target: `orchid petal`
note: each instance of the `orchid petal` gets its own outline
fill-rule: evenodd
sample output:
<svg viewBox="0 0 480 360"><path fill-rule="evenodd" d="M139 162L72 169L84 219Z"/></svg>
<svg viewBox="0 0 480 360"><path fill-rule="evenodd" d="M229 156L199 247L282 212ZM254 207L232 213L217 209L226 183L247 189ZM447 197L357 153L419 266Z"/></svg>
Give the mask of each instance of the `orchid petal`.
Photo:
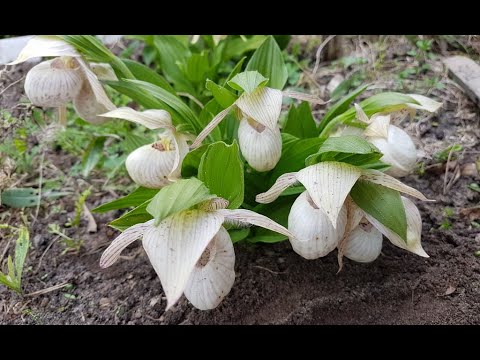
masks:
<svg viewBox="0 0 480 360"><path fill-rule="evenodd" d="M142 223L137 224L130 227L124 231L115 239L113 241L103 253L100 260L100 267L105 268L109 267L117 261L122 251L133 242L143 236L146 230L152 227L154 220L149 220L148 222Z"/></svg>
<svg viewBox="0 0 480 360"><path fill-rule="evenodd" d="M297 178L306 188L315 204L324 211L334 227L336 227L338 215L351 189L362 173L360 169L352 165L338 162L323 162L309 166L301 170L297 174Z"/></svg>
<svg viewBox="0 0 480 360"><path fill-rule="evenodd" d="M230 210L228 209L221 209L216 212L225 217L226 222L231 221L242 224L250 224L268 229L289 237L294 237L294 235L284 227L269 218L265 216L249 210L243 209Z"/></svg>
<svg viewBox="0 0 480 360"><path fill-rule="evenodd" d="M230 237L225 228L221 227L219 231L212 240L193 269L185 289L184 293L187 299L197 308L201 310L208 310L217 307L223 299L230 291L233 285L235 278L234 264L235 262L235 255L233 245Z"/></svg>
<svg viewBox="0 0 480 360"><path fill-rule="evenodd" d="M279 90L266 87L261 87L250 94L244 93L239 97L235 103L242 112L249 117L272 130L276 129L281 110L282 100L282 92Z"/></svg>
<svg viewBox="0 0 480 360"><path fill-rule="evenodd" d="M150 227L143 236L143 245L152 264L161 281L162 286L167 298L167 310L179 300L198 261L208 245L220 228L224 220L223 216L215 212L207 212L199 210L186 210L174 214L161 221L158 227Z"/></svg>
<svg viewBox="0 0 480 360"><path fill-rule="evenodd" d="M14 65L28 60L29 59L39 57L52 57L63 56L80 57L80 55L73 46L72 46L58 37L50 35L39 35L41 36L36 36L29 40L25 46L21 51L15 61L9 63L8 65Z"/></svg>
<svg viewBox="0 0 480 360"><path fill-rule="evenodd" d="M404 193L425 201L434 201L426 198L422 193L415 189L405 184L389 175L377 170L369 169L367 170L363 170L361 177L361 179L390 188L391 189Z"/></svg>
<svg viewBox="0 0 480 360"><path fill-rule="evenodd" d="M261 193L256 196L256 202L264 204L270 203L276 200L280 195L284 191L289 187L293 185L297 182L297 172L292 172L290 173L286 173L277 178L276 182L274 184L267 192Z"/></svg>
<svg viewBox="0 0 480 360"><path fill-rule="evenodd" d="M140 112L128 107L122 107L100 115L99 116L111 118L116 118L125 120L140 124L152 130L161 128L165 128L174 130L175 128L172 124L172 120L170 115L167 111L159 109L152 109Z"/></svg>

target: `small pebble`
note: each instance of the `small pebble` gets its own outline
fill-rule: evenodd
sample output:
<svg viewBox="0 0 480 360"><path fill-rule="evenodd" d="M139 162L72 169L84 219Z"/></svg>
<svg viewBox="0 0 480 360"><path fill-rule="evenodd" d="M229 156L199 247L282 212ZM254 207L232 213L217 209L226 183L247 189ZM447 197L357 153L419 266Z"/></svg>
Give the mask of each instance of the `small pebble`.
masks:
<svg viewBox="0 0 480 360"><path fill-rule="evenodd" d="M109 298L101 298L99 301L99 305L102 307L106 307L111 305L111 302Z"/></svg>

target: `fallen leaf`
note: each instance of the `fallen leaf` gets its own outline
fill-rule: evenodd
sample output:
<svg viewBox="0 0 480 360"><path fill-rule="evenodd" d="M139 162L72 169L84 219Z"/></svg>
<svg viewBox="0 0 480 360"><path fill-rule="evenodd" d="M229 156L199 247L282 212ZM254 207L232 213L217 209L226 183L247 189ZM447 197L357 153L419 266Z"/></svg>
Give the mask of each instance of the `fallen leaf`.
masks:
<svg viewBox="0 0 480 360"><path fill-rule="evenodd" d="M455 292L456 289L457 288L451 285L449 285L444 294L444 296L450 295L451 294Z"/></svg>
<svg viewBox="0 0 480 360"><path fill-rule="evenodd" d="M469 221L473 221L479 219L480 219L480 206L476 206L474 207L461 209L460 211L460 215L464 217L468 218Z"/></svg>
<svg viewBox="0 0 480 360"><path fill-rule="evenodd" d="M463 176L467 176L478 177L478 171L477 167L475 163L468 163L461 166L461 175Z"/></svg>

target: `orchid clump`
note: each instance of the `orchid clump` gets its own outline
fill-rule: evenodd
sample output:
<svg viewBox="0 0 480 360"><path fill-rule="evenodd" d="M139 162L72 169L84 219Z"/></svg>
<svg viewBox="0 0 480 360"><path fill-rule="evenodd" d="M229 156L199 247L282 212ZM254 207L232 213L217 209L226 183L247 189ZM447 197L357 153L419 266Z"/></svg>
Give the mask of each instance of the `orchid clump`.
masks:
<svg viewBox="0 0 480 360"><path fill-rule="evenodd" d="M429 257L421 244L422 223L419 210L409 196L422 201L429 201L423 194L391 176L403 176L411 171L416 161L415 147L407 134L390 123L390 114L405 110L436 111L441 104L420 95L389 92L377 93L356 104L353 103L368 87L362 86L333 104L321 119L314 119L309 103L324 105L328 103L312 95L284 90L288 75L282 52L273 36L266 37L248 60L240 58L223 77L217 76L219 58L234 59L227 51L230 41L255 43L258 39L225 37L213 39L213 56L200 48L210 41L200 41L192 45L189 38L146 36L141 37L149 46L156 45L164 77L142 64L120 60L116 57L98 55L98 46L90 48L88 38L69 36L52 52L45 52L44 56L68 56L42 66L56 71L55 76L33 78L28 84L43 83L62 77L63 96L50 103L51 94L41 87L29 95L33 101L58 106L72 98L77 102L87 73L78 52L107 62L118 76L105 81L107 85L137 102L142 108L94 109L95 117L123 119L160 132L156 141L139 147L126 156L125 166L131 178L139 186L133 193L96 208L96 212L133 208L109 224L122 232L103 253L99 264L104 268L112 266L129 244L140 238L150 262L158 275L170 309L184 295L197 308L204 310L215 308L229 293L235 282L235 242L272 243L288 240L295 252L307 259L319 259L336 250L341 269L344 257L362 263L374 261L381 253L384 236L394 245L422 257ZM305 101L282 114L284 96ZM173 49L182 49L178 59L170 59ZM347 127L350 131L331 136L341 127Z"/></svg>

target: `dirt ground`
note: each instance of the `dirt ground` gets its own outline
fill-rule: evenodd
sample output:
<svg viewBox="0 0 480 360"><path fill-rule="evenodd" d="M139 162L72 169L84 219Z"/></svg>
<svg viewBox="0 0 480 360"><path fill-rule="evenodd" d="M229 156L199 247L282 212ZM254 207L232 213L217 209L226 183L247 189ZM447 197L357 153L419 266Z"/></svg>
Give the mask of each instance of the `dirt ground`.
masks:
<svg viewBox="0 0 480 360"><path fill-rule="evenodd" d="M273 245L240 243L236 245L236 279L232 290L219 307L211 311L200 311L193 308L184 297L170 311L165 312L166 301L160 283L139 242L129 247L120 261L109 269L101 270L98 263L102 251L118 233L106 224L121 213L94 214L99 230L94 234L87 234L85 218L80 227L64 229L68 236L84 239L85 243L79 253L61 255L65 248L56 236L48 233L47 226L52 223L64 224L74 213L74 200L62 198L65 211L53 215L42 206L31 231L33 246L26 261L27 271L23 280L25 295L59 284L72 284L46 294L20 297L0 285L0 323L5 324L480 324L480 258L474 255L480 248L480 230L473 221L480 217L479 212L464 210L479 205L480 193L470 190L467 185L479 181L478 172L472 170L480 154L479 110L457 86L447 78L440 61L435 60L432 72L437 72L446 86L439 90L428 90L423 92L444 101L443 109L436 115L421 114L417 121L400 123L413 137L424 156L424 170L404 178L405 182L423 192L433 203L415 201L422 214L423 223L422 244L430 258L422 258L395 247L385 240L381 256L371 264L359 264L346 259L343 271L338 274L336 251L318 260L305 260L293 252L288 242ZM446 172L446 164L435 165L432 154L453 144L462 144L463 150L455 161L451 161ZM50 149L45 156L56 166L66 168L75 161L62 151ZM6 95L0 98L0 108L11 108L17 103L23 88L21 81ZM97 190L86 201L90 209L112 199L114 195ZM401 44L386 57L407 59ZM388 75L396 72L393 68L384 78L378 79L377 85L392 88ZM332 70L319 83L323 92L336 71ZM21 72L9 73L14 80L25 76L24 67ZM449 182L456 172L461 176L445 187L445 173ZM11 244L0 238L0 253ZM21 215L21 210L10 210L12 219ZM345 76L349 70L338 68L337 73ZM447 207L453 210L451 216L444 215ZM7 209L0 207L0 214Z"/></svg>

